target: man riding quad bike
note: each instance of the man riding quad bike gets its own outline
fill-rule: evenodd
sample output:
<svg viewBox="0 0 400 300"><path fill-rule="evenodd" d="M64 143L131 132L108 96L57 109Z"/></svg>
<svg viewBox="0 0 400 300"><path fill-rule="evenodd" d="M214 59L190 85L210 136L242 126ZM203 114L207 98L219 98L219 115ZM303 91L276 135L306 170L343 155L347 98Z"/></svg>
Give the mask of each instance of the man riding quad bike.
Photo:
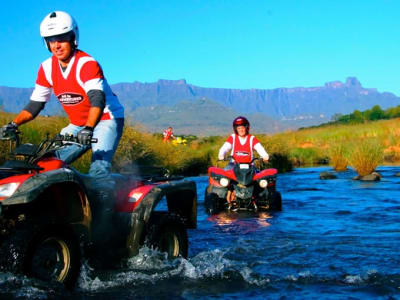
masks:
<svg viewBox="0 0 400 300"><path fill-rule="evenodd" d="M237 211L257 211L278 210L282 210L282 202L280 193L276 189L276 181L277 169L265 169L261 171L256 168L253 163L257 159L253 159L249 164L234 162L232 168L226 169L215 167L208 168L209 184L205 191L205 202L206 212L210 214L216 214L224 210Z"/></svg>
<svg viewBox="0 0 400 300"><path fill-rule="evenodd" d="M88 147L79 143L76 137L59 135L43 140L39 145L29 144L19 144L19 134L18 130L4 132L0 130L0 138L16 144L10 159L0 166L0 271L21 273L47 281L59 281L69 287L73 286L79 275L83 259L94 255L104 260L134 256L142 245L147 245L168 253L168 257L188 256L188 240L186 228L196 228L196 187L194 182L165 177L160 174L153 174L145 177L134 174L111 174L110 178L115 182L113 210L95 197L99 193L97 185L92 185L96 178L80 173L69 165L70 161L62 161L54 155L56 151L72 145L81 148L82 154ZM108 213L112 217L105 217Z"/></svg>
<svg viewBox="0 0 400 300"><path fill-rule="evenodd" d="M223 209L235 210L242 209L251 210L266 209L281 209L281 200L280 193L275 191L275 186L277 170L271 169L260 171L253 165L255 159L253 154L254 150L260 155L263 162L268 162L269 156L257 138L249 133L250 129L250 123L245 117L239 116L233 120L233 127L234 133L226 141L220 149L218 156L219 160L224 160L226 154L230 151L232 155L228 156L231 160L227 167L223 169L212 167L208 169L209 179L209 185L206 189L205 199L206 211L211 214L217 213Z"/></svg>

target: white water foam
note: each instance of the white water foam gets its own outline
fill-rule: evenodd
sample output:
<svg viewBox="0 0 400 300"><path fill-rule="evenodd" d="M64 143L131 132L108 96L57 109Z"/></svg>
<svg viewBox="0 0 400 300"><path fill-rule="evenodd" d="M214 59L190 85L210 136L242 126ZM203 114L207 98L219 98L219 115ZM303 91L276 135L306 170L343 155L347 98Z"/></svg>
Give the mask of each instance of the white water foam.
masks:
<svg viewBox="0 0 400 300"><path fill-rule="evenodd" d="M362 276L358 275L347 275L344 280L345 283L352 284L359 284L365 281L360 277Z"/></svg>
<svg viewBox="0 0 400 300"><path fill-rule="evenodd" d="M300 272L296 275L290 275L286 276L286 279L290 281L298 281L299 279L303 279L312 278L312 274L309 270Z"/></svg>
<svg viewBox="0 0 400 300"><path fill-rule="evenodd" d="M114 271L106 276L100 276L92 269L85 264L82 269L79 280L79 288L85 291L97 291L109 288L123 286L127 285L132 286L140 285L145 283L156 284L158 281L176 277L181 277L193 280L199 280L213 278L227 279L234 274L240 274L244 281L251 285L262 286L268 284L270 280L257 274L249 267L243 263L232 260L225 257L227 250L223 251L219 249L200 253L194 257L187 260L183 258L179 258L172 260L168 260L166 254L144 247L142 247L136 256L129 259L127 263L128 270Z"/></svg>
<svg viewBox="0 0 400 300"><path fill-rule="evenodd" d="M377 270L373 269L369 270L363 275L361 274L352 275L348 275L344 278L344 282L350 284L360 284L365 282L372 276L373 276L378 273Z"/></svg>
<svg viewBox="0 0 400 300"><path fill-rule="evenodd" d="M39 280L27 277L23 275L16 275L8 272L6 273L0 273L0 277L1 293L8 293L12 295L17 298L47 299L49 296L49 289L48 284ZM0 299L2 296L0 293Z"/></svg>
<svg viewBox="0 0 400 300"><path fill-rule="evenodd" d="M35 287L29 286L25 286L23 287L22 287L15 293L15 297L19 298L23 298L42 299L46 299L48 298L48 294L46 291L39 289Z"/></svg>

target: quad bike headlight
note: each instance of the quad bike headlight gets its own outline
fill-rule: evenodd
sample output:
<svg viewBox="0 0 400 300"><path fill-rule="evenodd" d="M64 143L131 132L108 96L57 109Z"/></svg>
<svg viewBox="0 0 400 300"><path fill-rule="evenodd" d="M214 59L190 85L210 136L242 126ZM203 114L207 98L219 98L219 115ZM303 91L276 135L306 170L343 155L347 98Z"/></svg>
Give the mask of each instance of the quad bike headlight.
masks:
<svg viewBox="0 0 400 300"><path fill-rule="evenodd" d="M259 186L262 188L266 188L268 184L268 181L265 179L263 179L259 181Z"/></svg>
<svg viewBox="0 0 400 300"><path fill-rule="evenodd" d="M228 186L229 183L229 179L225 178L221 178L219 181L220 185L224 187Z"/></svg>
<svg viewBox="0 0 400 300"><path fill-rule="evenodd" d="M0 197L10 197L17 189L19 185L19 183L13 182L15 183L11 183L0 185Z"/></svg>

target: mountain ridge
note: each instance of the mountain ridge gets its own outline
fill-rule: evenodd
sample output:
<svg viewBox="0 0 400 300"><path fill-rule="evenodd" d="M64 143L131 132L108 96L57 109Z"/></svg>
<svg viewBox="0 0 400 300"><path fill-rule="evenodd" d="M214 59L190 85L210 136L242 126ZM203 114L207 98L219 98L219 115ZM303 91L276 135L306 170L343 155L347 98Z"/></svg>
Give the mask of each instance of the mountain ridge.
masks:
<svg viewBox="0 0 400 300"><path fill-rule="evenodd" d="M117 94L126 111L126 117L139 120L151 130L158 131L162 128L155 128L152 123L157 123L165 125L169 122L175 122L176 125L190 122L189 116L190 104L196 105L205 122L209 122L206 127L216 121L206 118L207 114L219 117L212 110L220 110L220 106L233 110L228 115L251 115L260 114L275 124L275 130L264 128L269 132L318 124L329 121L334 114L347 114L356 110L367 110L378 103L383 109L393 106L397 106L400 102L400 98L389 92L380 93L376 88L364 88L356 77L348 77L344 82L338 81L328 82L321 86L311 87L284 87L272 89L255 89L206 88L188 84L185 79L175 80L161 79L156 82L144 83L137 81L131 83L124 82L111 85L113 92ZM10 112L17 112L25 106L29 98L33 88L13 88L0 86L0 104L3 110ZM60 114L64 112L58 102L53 99L46 107L43 114ZM162 107L173 107L180 106L180 114L176 114L171 119L170 111ZM155 122L151 107L158 108L159 117L166 119ZM195 102L204 99L215 103L213 105L199 105ZM189 129L185 127L185 132Z"/></svg>

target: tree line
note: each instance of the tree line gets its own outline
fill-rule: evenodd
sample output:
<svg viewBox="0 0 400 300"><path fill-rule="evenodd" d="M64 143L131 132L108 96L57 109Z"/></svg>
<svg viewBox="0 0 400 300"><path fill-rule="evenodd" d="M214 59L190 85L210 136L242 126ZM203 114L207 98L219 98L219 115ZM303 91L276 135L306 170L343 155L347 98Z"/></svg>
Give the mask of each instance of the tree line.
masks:
<svg viewBox="0 0 400 300"><path fill-rule="evenodd" d="M372 121L384 120L388 119L399 118L400 116L400 105L395 107L391 107L384 110L377 104L370 109L364 111L356 110L349 114L342 114L338 113L333 115L330 122L325 123L315 126L307 127L310 128L323 127L325 126L339 124L358 124L367 122ZM304 127L299 129L305 129Z"/></svg>

